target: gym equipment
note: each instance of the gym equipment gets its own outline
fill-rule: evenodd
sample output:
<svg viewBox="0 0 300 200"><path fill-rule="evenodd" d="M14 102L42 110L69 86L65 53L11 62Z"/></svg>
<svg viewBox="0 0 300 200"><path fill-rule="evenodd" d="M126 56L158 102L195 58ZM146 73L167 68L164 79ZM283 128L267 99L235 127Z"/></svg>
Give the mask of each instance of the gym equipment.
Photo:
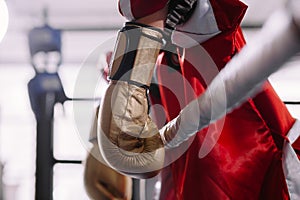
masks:
<svg viewBox="0 0 300 200"><path fill-rule="evenodd" d="M53 114L55 104L60 103L62 104L66 101L94 101L100 99L84 98L73 98L67 97L63 88L62 82L57 71L62 62L61 43L61 31L53 28L46 24L43 26L34 28L29 32L28 37L31 59L31 63L35 72L35 76L28 82L28 90L30 99L31 107L35 115L37 126L36 149L36 170L35 193L35 199L38 200L53 199L53 167L56 163L75 164L81 164L82 160L58 160L53 157ZM59 56L54 65L54 72L47 71L47 67L51 64L47 61L50 53L55 53ZM43 53L43 63L36 63L36 56L41 53Z"/></svg>

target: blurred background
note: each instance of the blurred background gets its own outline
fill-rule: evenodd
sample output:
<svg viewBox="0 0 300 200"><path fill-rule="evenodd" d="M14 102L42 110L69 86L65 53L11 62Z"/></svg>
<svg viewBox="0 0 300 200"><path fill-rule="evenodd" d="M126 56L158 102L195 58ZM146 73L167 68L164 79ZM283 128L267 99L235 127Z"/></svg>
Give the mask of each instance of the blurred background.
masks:
<svg viewBox="0 0 300 200"><path fill-rule="evenodd" d="M57 69L55 64L60 59L58 55L50 56L48 62L53 62L54 68L49 69L58 72L64 92L68 98L76 98L76 101L67 100L54 105L53 118L53 139L51 143L54 158L58 161L53 167L53 199L58 200L72 199L77 200L88 199L83 186L83 163L89 147L88 138L93 112L97 102L88 99L100 97L106 85L99 78L100 71L105 65L105 53L113 48L114 39L118 30L125 21L119 14L117 7L117 0L88 0L82 1L60 0L6 0L9 13L9 24L7 33L0 44L0 152L2 192L2 200L33 200L35 193L36 145L38 129L47 127L47 125L40 126L31 107L28 91L28 83L36 74L32 62L43 65L43 58L32 58L30 52L28 34L34 27L44 26L45 22L53 28L60 30L61 36L61 64ZM296 56L281 70L269 78L283 101L300 101L300 73L299 60ZM273 11L283 5L286 0L243 0L249 7L242 28L249 43ZM300 105L287 105L294 117L300 118ZM84 101L78 101L83 98L87 99Z"/></svg>

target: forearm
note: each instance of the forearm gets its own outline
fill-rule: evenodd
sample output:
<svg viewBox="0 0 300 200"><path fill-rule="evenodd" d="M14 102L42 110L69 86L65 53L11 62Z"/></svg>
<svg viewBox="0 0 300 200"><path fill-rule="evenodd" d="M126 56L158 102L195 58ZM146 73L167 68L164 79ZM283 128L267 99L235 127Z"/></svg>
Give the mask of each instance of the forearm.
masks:
<svg viewBox="0 0 300 200"><path fill-rule="evenodd" d="M162 9L157 11L152 14L146 16L135 20L136 22L147 25L163 29L164 27L165 21L167 14L167 6L166 6Z"/></svg>

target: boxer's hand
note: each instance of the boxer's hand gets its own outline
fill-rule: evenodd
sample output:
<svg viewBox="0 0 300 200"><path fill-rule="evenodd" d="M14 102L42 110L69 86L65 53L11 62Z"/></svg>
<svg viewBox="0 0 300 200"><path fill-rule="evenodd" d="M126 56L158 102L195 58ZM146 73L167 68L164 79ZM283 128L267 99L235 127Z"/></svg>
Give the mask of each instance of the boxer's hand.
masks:
<svg viewBox="0 0 300 200"><path fill-rule="evenodd" d="M84 181L86 190L88 194L91 199L100 200L130 200L132 196L132 179L128 177L117 172L106 165L102 163L104 158L101 159L98 145L95 145L92 149L86 160L84 175ZM102 162L99 161L102 160Z"/></svg>
<svg viewBox="0 0 300 200"><path fill-rule="evenodd" d="M162 45L163 33L161 29L141 24L130 22L125 25L119 34L114 53L109 75L111 80L101 103L99 114L98 133L98 137L100 150L103 156L110 166L122 173L138 178L147 178L156 175L159 170L163 167L164 159L164 148L157 127L148 114L148 104L147 93L152 77L155 64Z"/></svg>
<svg viewBox="0 0 300 200"><path fill-rule="evenodd" d="M120 30L116 44L110 68L110 75L111 80L102 102L101 109L99 113L98 136L100 151L108 163L115 169L125 174L138 178L148 178L156 175L164 164L164 156L165 152L163 146L165 141L162 139L157 127L148 114L148 109L147 94L156 61L159 53L163 45L170 36L170 34L177 24L184 23L189 17L196 5L197 0L178 0L175 4L169 5L169 13L165 22L165 32L158 28L147 25L134 22L127 22L124 27Z"/></svg>

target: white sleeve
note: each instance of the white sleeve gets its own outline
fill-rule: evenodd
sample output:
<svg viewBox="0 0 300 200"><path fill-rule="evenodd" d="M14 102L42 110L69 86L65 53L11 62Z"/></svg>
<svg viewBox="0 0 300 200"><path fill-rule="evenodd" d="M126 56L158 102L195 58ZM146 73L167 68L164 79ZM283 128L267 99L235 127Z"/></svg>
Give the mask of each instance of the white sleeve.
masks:
<svg viewBox="0 0 300 200"><path fill-rule="evenodd" d="M181 25L176 26L176 30L172 33L172 42L177 45L184 48L188 48L199 44L211 38L221 32L218 27L212 7L209 0L198 0L196 9L188 21Z"/></svg>

